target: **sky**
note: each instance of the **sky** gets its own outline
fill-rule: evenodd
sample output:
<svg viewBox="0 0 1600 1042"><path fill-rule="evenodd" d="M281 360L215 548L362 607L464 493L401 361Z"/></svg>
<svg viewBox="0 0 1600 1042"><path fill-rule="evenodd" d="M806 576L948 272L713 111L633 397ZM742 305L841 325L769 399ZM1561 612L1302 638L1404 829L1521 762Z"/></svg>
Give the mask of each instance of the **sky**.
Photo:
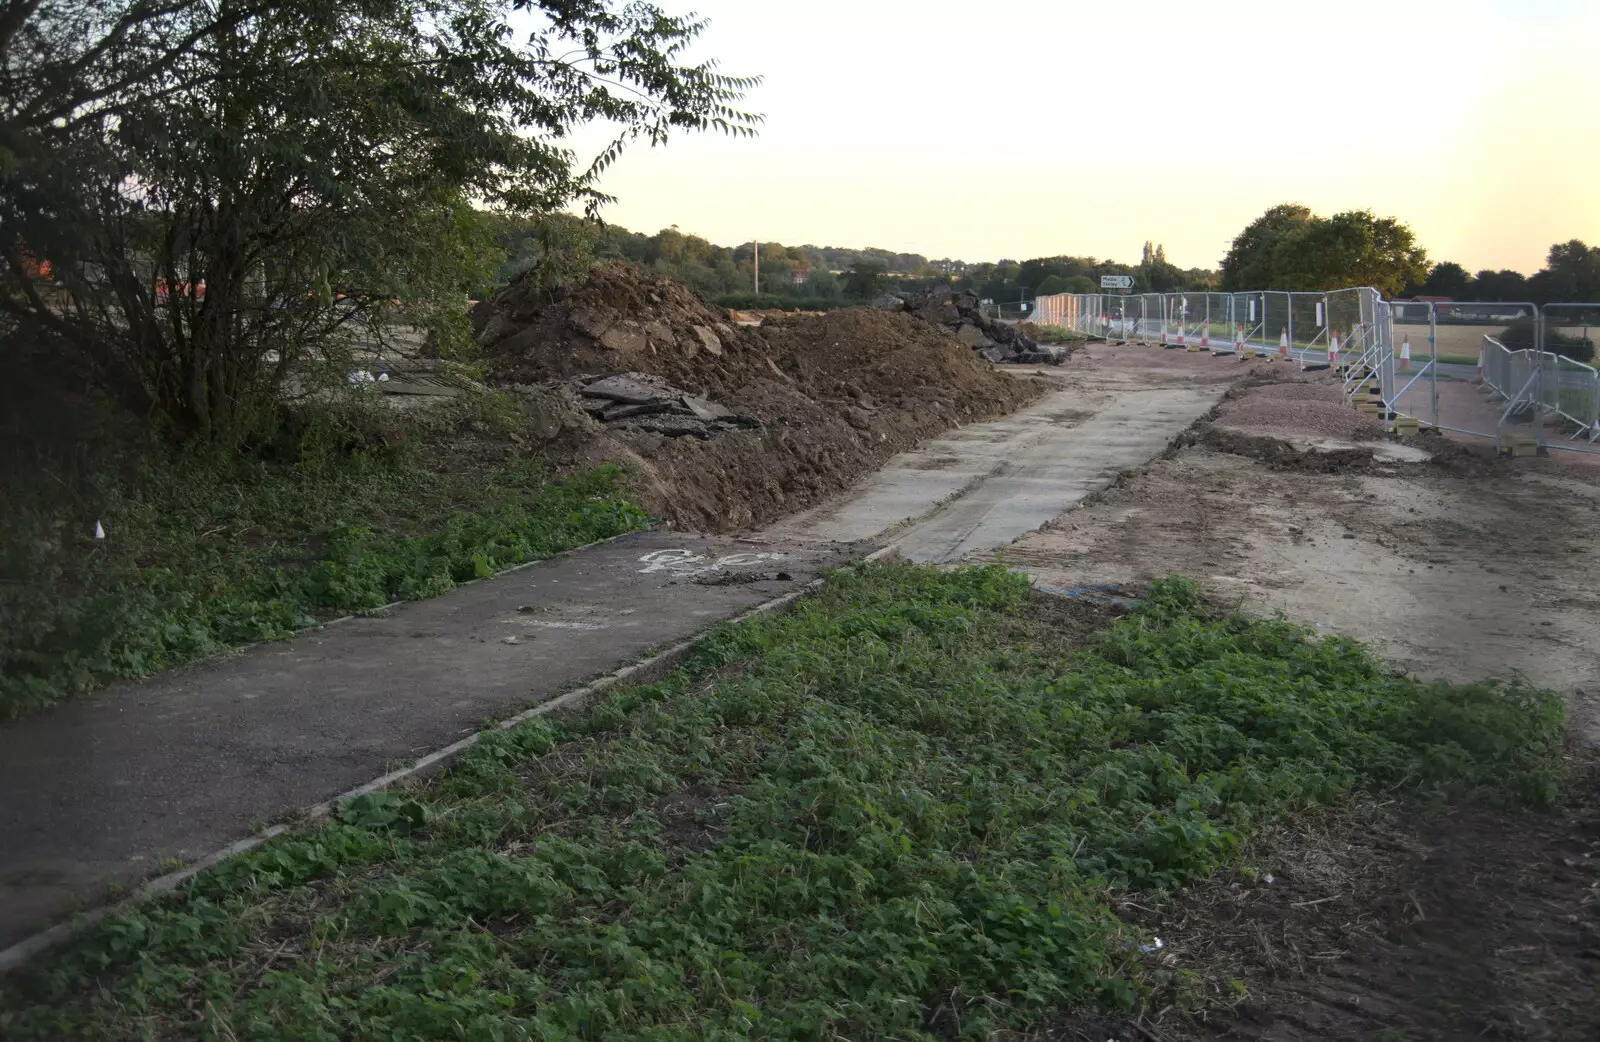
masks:
<svg viewBox="0 0 1600 1042"><path fill-rule="evenodd" d="M1112 3L912 0L655 0L670 13L697 12L711 21L692 55L717 59L724 73L764 77L744 105L766 118L755 139L680 134L661 149L637 145L606 173L601 187L619 199L602 214L607 221L647 234L672 225L725 245L747 240L890 249L972 261L1068 254L1137 263L1144 240L1164 242L1168 259L1182 267L1215 267L1238 231L1272 204L1294 201L1323 214L1365 208L1409 223L1432 259L1533 273L1553 242L1577 238L1600 245L1600 0L1344 0L1336 4L1300 0ZM573 139L580 152L599 145L592 131Z"/></svg>

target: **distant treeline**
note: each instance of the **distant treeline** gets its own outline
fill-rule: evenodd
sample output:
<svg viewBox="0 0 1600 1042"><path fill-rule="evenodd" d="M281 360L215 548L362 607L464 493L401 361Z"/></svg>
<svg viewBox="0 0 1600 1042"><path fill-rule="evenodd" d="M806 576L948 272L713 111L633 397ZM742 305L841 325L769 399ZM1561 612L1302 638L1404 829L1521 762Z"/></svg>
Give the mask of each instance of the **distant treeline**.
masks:
<svg viewBox="0 0 1600 1042"><path fill-rule="evenodd" d="M1423 281L1407 287L1404 296L1429 296L1469 302L1528 302L1538 304L1558 302L1600 302L1600 247L1591 247L1576 239L1550 246L1545 267L1530 277L1513 270L1482 270L1474 274L1458 263L1446 261L1434 264Z"/></svg>
<svg viewBox="0 0 1600 1042"><path fill-rule="evenodd" d="M869 299L885 289L923 289L946 283L998 302L1013 302L1048 293L1098 291L1100 275L1134 275L1136 292L1214 288L1218 273L1199 269L1182 270L1166 262L1163 248L1146 243L1141 264L1133 265L1065 255L1020 261L969 262L947 258L934 259L872 247L852 248L762 242L759 257L759 298L769 306L820 308ZM722 302L757 299L754 244L721 246L673 227L648 235L563 215L534 222L503 222L494 233L506 257L497 274L501 282L532 268L547 267L558 277L594 261L621 259L683 281L707 297Z"/></svg>

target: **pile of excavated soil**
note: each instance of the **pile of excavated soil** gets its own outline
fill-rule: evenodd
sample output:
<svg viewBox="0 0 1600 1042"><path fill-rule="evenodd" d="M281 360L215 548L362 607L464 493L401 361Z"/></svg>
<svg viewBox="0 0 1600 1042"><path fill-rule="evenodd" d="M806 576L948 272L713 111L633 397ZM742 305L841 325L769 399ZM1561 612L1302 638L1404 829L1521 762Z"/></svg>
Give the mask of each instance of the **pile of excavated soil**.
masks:
<svg viewBox="0 0 1600 1042"><path fill-rule="evenodd" d="M1331 382L1286 381L1262 383L1243 389L1224 403L1216 418L1219 425L1285 435L1318 435L1357 440L1383 437L1384 431L1382 425L1343 402L1341 385Z"/></svg>
<svg viewBox="0 0 1600 1042"><path fill-rule="evenodd" d="M1290 434L1312 434L1359 440L1384 436L1382 426L1367 416L1342 403L1313 400L1261 399L1245 398L1225 406L1217 418L1218 423L1235 427Z"/></svg>
<svg viewBox="0 0 1600 1042"><path fill-rule="evenodd" d="M1373 449L1359 448L1323 450L1313 449L1300 450L1286 441L1268 436L1252 435L1239 430L1203 425L1188 433L1183 440L1188 444L1200 444L1217 451L1260 460L1273 470L1293 470L1317 473L1337 473L1369 470L1375 461Z"/></svg>
<svg viewBox="0 0 1600 1042"><path fill-rule="evenodd" d="M1302 401L1318 401L1338 403L1343 402L1343 393L1341 385L1330 380L1318 382L1289 381L1263 384L1251 388L1250 393L1252 398Z"/></svg>
<svg viewBox="0 0 1600 1042"><path fill-rule="evenodd" d="M819 315L768 317L759 329L735 325L682 284L620 264L597 267L584 284L552 293L521 279L473 309L472 319L490 383L519 392L535 416L536 448L561 466L616 461L631 466L642 506L682 527L719 532L760 525L839 493L894 454L959 424L1003 415L1040 396L1049 384L996 372L949 332L906 315L856 308ZM678 437L643 424L603 424L573 402L570 387L589 378L625 374L654 378L678 393L740 417L741 425L722 423Z"/></svg>

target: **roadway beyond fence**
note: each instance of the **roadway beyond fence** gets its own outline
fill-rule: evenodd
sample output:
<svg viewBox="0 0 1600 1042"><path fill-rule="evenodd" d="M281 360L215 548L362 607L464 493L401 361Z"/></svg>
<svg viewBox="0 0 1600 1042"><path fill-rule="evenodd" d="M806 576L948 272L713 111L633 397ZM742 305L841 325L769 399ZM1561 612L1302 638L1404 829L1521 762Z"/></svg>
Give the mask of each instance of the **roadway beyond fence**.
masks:
<svg viewBox="0 0 1600 1042"><path fill-rule="evenodd" d="M1344 375L1347 401L1370 412L1395 431L1420 427L1494 439L1501 450L1513 453L1549 449L1600 453L1600 369L1561 353L1589 340L1587 323L1600 323L1600 303L1473 302L1469 303L1390 301L1368 286L1318 292L1251 291L1230 293L1060 294L1036 298L1032 320L1106 339L1175 348L1288 359L1305 369L1331 367ZM1453 351L1441 351L1441 330L1447 334ZM1562 329L1581 329L1575 337Z"/></svg>

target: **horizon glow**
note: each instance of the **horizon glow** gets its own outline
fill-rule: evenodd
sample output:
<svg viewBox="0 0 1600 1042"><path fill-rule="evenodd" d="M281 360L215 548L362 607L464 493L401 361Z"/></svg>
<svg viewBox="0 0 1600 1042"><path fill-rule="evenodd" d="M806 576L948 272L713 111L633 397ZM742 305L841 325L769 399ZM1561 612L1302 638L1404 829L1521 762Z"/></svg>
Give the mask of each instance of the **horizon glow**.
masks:
<svg viewBox="0 0 1600 1042"><path fill-rule="evenodd" d="M1599 245L1600 85L1589 58L1600 35L1600 4L1560 0L1354 0L1335 9L1234 0L1204 5L1153 0L1136 9L1016 0L985 5L976 19L967 3L818 0L794 6L701 0L693 8L712 21L693 57L716 57L725 73L766 77L743 105L767 118L755 140L681 133L662 149L632 147L606 174L600 187L619 198L602 213L606 221L648 234L671 225L726 246L747 240L886 249L973 261L1069 254L1136 263L1144 240L1160 242L1179 267L1215 267L1241 228L1275 203L1300 201L1322 215L1364 208L1409 224L1432 260L1533 273L1552 243L1577 238ZM571 141L584 159L597 148L605 128L587 128ZM674 14L690 9L678 0L657 0Z"/></svg>

